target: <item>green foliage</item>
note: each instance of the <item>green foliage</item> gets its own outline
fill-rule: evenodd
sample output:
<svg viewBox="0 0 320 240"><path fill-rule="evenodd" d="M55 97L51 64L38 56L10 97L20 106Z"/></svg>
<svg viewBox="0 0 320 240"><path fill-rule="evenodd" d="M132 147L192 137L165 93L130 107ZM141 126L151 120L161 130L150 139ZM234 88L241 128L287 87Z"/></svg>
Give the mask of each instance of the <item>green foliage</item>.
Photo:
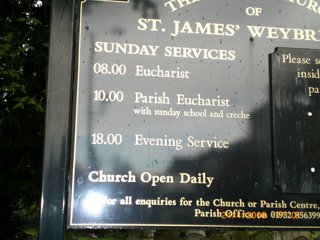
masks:
<svg viewBox="0 0 320 240"><path fill-rule="evenodd" d="M37 229L39 207L43 141L45 93L46 81L49 26L49 1L43 1L41 7L39 1L25 0L7 0L0 2L0 107L0 196L2 207L0 225L0 239L27 239L27 229Z"/></svg>

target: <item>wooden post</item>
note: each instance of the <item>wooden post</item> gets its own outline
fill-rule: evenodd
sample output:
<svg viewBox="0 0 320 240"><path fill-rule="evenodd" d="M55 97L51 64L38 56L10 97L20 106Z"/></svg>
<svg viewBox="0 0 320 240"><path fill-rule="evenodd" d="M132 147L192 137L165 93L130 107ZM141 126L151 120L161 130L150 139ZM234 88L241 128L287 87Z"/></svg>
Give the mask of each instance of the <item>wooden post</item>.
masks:
<svg viewBox="0 0 320 240"><path fill-rule="evenodd" d="M40 240L60 240L64 239L65 224L66 188L66 174L68 154L68 145L69 139L68 132L70 121L71 99L70 95L71 91L71 84L73 72L72 64L73 58L74 6L75 0L52 0L50 47L47 92L47 98L45 138L45 147L43 169L43 176L41 206L40 227Z"/></svg>

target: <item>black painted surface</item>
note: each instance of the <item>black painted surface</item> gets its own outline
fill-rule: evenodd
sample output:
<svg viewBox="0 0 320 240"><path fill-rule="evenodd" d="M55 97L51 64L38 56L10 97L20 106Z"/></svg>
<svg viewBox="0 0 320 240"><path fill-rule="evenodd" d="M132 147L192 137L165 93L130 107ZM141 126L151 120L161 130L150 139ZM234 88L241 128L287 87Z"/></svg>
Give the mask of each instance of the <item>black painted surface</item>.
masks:
<svg viewBox="0 0 320 240"><path fill-rule="evenodd" d="M282 170L274 182L272 153L270 91L269 54L274 52L276 47L307 48L318 49L318 41L300 40L270 36L253 37L248 26L260 26L307 29L319 30L319 15L302 6L285 1L258 1L253 3L246 1L200 1L173 12L160 1L140 0L127 3L91 1L83 3L79 42L79 69L76 90L76 106L73 163L70 176L71 180L68 225L73 228L98 227L140 227L145 226L172 227L176 226L187 227L285 227L319 227L319 206L314 209L290 208L290 201L319 204L319 195L284 194L277 186L286 175ZM95 52L96 41L112 43L159 46L156 57L131 54ZM224 24L223 34L199 34L183 33L172 37L176 21L189 21L193 28L195 22ZM210 59L188 52L186 57L165 57L165 50L168 46L172 47L227 50L227 59ZM137 65L153 68L189 70L190 78L139 77L136 73ZM198 106L177 104L177 94L195 98L199 94L204 98L229 99L230 106ZM130 171L136 177L135 182L109 183L89 182L89 174L93 171L102 171L106 174L125 175ZM206 112L206 117L167 116L143 115L133 112L143 108L151 110L169 110ZM138 134L148 138L169 138L182 140L182 148L170 146L137 146ZM187 142L190 135L196 139L228 141L230 146L224 149L187 147ZM93 67L95 63L122 64L126 65L126 74L122 76L113 74L94 74ZM93 101L95 90L122 91L124 95L123 102ZM264 212L268 215L267 219L236 217L222 219L220 214L227 210L233 211ZM197 176L202 174L215 179L210 188L203 184L180 183L181 173ZM149 96L156 94L164 94L171 100L169 104L144 103L135 99L137 91ZM146 172L158 176L172 176L175 183L157 183L155 187L141 181L140 176ZM161 19L159 31L140 31L137 27L139 18ZM140 206L136 199L159 199L176 201L176 206ZM295 219L289 219L282 214L278 219L272 216L271 211L292 212L316 212L316 219L295 215ZM212 205L215 199L234 202L244 202L245 207L218 207ZM121 134L123 141L119 146L104 144L109 133ZM246 7L259 7L263 10L261 16L247 16ZM219 216L195 217L195 209L215 213ZM250 118L227 118L227 113L238 113L250 114ZM93 134L104 134L103 144L94 144ZM194 201L191 207L180 206L181 197ZM195 206L195 201L200 198L210 202L210 206ZM132 204L124 205L118 203L127 196L132 196ZM275 204L273 208L260 205L262 200ZM223 117L210 117L210 112L221 113ZM314 187L318 188L315 174L311 175ZM118 202L114 205L105 203L111 198ZM248 207L249 202L257 202L257 207ZM289 191L307 193L298 186L298 191ZM234 33L227 27L230 23Z"/></svg>
<svg viewBox="0 0 320 240"><path fill-rule="evenodd" d="M66 181L69 155L69 133L71 122L70 118L72 109L71 105L71 86L73 74L73 39L74 5L74 1L70 0L66 1L54 0L52 3L51 22L50 49L49 55L50 61L48 68L47 100L46 111L45 146L43 169L42 196L41 197L41 211L39 240L57 240L64 239L66 211L66 189L68 185Z"/></svg>
<svg viewBox="0 0 320 240"><path fill-rule="evenodd" d="M320 162L320 149L319 126L320 121L319 98L320 77L319 68L320 51L315 49L302 49L280 48L272 55L272 86L273 108L274 130L275 166L275 176L276 184L280 186L284 193L315 194L320 194L320 180L319 176Z"/></svg>

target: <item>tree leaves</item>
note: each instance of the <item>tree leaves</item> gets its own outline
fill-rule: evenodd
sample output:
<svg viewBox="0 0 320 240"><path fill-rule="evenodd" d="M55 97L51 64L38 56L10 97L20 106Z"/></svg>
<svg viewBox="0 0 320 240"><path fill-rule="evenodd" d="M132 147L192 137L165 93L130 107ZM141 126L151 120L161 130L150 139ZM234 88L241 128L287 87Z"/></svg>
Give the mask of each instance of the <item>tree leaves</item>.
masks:
<svg viewBox="0 0 320 240"><path fill-rule="evenodd" d="M0 220L0 239L24 239L26 228L30 227L37 228L38 216L38 209L40 200L41 170L43 153L44 115L47 64L48 52L49 24L49 1L43 1L41 6L35 1L23 1L0 1L0 123L0 198L5 207L1 210L2 216Z"/></svg>

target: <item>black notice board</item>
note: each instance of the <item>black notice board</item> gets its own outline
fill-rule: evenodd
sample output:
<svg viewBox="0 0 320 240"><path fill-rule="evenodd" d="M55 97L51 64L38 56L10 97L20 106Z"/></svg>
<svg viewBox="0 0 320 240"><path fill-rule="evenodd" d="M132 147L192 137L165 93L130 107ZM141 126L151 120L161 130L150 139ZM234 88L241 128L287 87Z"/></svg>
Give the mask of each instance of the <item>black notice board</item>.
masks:
<svg viewBox="0 0 320 240"><path fill-rule="evenodd" d="M68 224L69 228L154 227L195 227L199 228L220 227L289 228L320 228L320 207L317 176L318 166L316 162L296 172L290 172L291 163L285 168L286 159L273 161L272 146L272 105L270 101L270 68L269 55L278 47L318 49L319 43L319 14L304 6L292 2L275 0L265 1L178 1L153 1L149 0L131 1L103 1L87 0L79 3L79 20L77 69L74 88L74 106L68 211ZM276 61L272 60L272 71L273 97L277 84L288 80L277 73L292 71L289 66L276 65ZM293 175L299 176L309 174L308 182L290 185L280 182L291 174L289 180L293 180ZM311 135L316 133L317 100L307 111L314 113L312 118L302 117L312 123L316 131L308 131ZM288 84L293 94L299 90ZM305 54L315 59L314 52ZM276 158L281 153L275 146ZM307 157L318 153L309 151ZM275 133L279 130L276 118ZM294 115L286 121L295 121ZM305 17L303 23L297 15ZM310 190L303 186L313 186ZM309 99L318 98L316 94ZM312 142L311 147L318 143Z"/></svg>
<svg viewBox="0 0 320 240"><path fill-rule="evenodd" d="M320 179L319 175L320 167L320 137L319 133L320 121L320 50L314 49L286 48L279 48L271 56L272 90L273 112L274 138L274 154L275 180L277 185L280 186L284 193L315 194L320 194Z"/></svg>

